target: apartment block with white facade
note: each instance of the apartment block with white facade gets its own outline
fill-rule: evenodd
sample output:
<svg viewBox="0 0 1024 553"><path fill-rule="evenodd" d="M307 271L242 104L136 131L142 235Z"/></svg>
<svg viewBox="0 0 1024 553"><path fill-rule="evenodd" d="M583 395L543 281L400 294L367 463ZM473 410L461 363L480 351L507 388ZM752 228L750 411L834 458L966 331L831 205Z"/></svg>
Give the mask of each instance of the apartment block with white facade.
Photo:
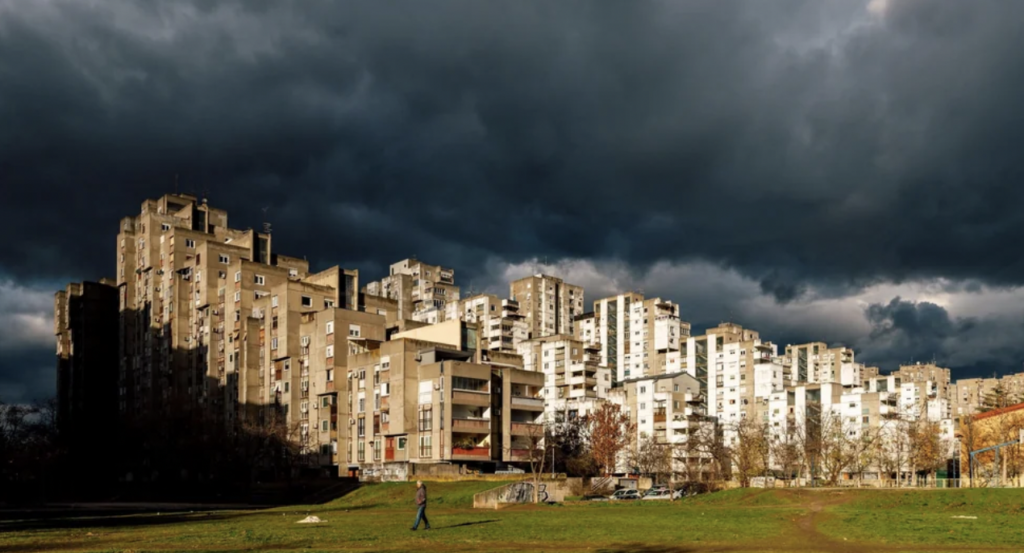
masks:
<svg viewBox="0 0 1024 553"><path fill-rule="evenodd" d="M602 366L609 368L615 382L646 376L682 372L684 356L683 349L690 334L690 325L679 318L679 305L659 298L646 299L639 293L632 292L594 301L594 312L581 315L575 323L574 334L589 345L599 348Z"/></svg>
<svg viewBox="0 0 1024 553"><path fill-rule="evenodd" d="M491 294L480 294L453 302L449 302L446 306L445 320L461 320L467 322L478 323L483 348L495 351L515 352L518 344L529 338L529 324L519 312L519 303L513 300L503 299Z"/></svg>
<svg viewBox="0 0 1024 553"><path fill-rule="evenodd" d="M707 455L696 447L686 448L687 442L700 431L714 433L717 429L715 420L707 416L706 403L700 389L700 383L691 375L684 373L675 373L636 378L625 381L609 395L609 400L622 408L629 414L631 422L636 425L636 443L651 436L658 443L673 446L673 458L676 465L675 470L679 471L681 463L702 464L699 457ZM630 467L621 466L622 471Z"/></svg>
<svg viewBox="0 0 1024 553"><path fill-rule="evenodd" d="M522 358L524 370L544 373L544 387L542 394L550 421L562 417L583 416L595 410L608 395L612 385L609 369L599 365L599 356L596 349L571 336L552 336L520 342L517 347L517 352Z"/></svg>

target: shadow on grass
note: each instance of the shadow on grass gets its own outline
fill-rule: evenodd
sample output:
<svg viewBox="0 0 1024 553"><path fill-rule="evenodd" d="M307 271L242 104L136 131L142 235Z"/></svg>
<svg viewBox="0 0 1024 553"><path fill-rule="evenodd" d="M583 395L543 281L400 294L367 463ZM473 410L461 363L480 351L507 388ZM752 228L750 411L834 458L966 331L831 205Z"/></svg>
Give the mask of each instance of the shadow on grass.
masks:
<svg viewBox="0 0 1024 553"><path fill-rule="evenodd" d="M698 550L687 547L664 545L630 544L626 544L609 548L599 549L597 553L691 553ZM716 549L716 551L728 551L728 549Z"/></svg>
<svg viewBox="0 0 1024 553"><path fill-rule="evenodd" d="M450 529L470 526L490 523L499 522L499 520L485 520L483 521L467 522L445 526L433 527L432 530Z"/></svg>
<svg viewBox="0 0 1024 553"><path fill-rule="evenodd" d="M94 528L149 526L214 521L224 521L251 515L251 512L220 513L209 512L201 513L170 513L164 514L152 513L137 515L101 515L66 517L51 517L17 520L0 521L0 534L13 531Z"/></svg>

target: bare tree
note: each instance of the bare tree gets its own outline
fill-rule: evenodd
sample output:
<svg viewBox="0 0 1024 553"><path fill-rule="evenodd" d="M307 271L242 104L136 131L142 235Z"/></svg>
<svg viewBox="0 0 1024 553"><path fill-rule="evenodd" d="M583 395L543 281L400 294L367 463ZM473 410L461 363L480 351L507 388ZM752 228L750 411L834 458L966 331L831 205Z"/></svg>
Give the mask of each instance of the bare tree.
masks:
<svg viewBox="0 0 1024 553"><path fill-rule="evenodd" d="M529 466L533 487L533 503L539 503L540 480L544 472L546 463L549 456L548 452L550 448L548 446L551 442L549 434L549 426L546 424L528 425L527 435L522 436L523 440L513 444L517 455L524 457ZM508 448L508 452L511 457L512 448Z"/></svg>
<svg viewBox="0 0 1024 553"><path fill-rule="evenodd" d="M876 445L879 435L878 429L865 426L858 430L858 435L854 438L852 446L853 448L850 469L852 473L857 475L857 483L858 487L863 487L864 474L875 462L876 458L875 453Z"/></svg>
<svg viewBox="0 0 1024 553"><path fill-rule="evenodd" d="M619 406L611 403L603 403L601 407L588 416L588 423L592 454L596 463L606 475L615 471L618 457L631 442L631 437L636 435L636 427L630 420L629 415L621 410Z"/></svg>
<svg viewBox="0 0 1024 553"><path fill-rule="evenodd" d="M785 477L785 486L789 487L793 478L799 471L803 463L802 429L797 423L790 423L784 430L772 433L770 446L774 463Z"/></svg>
<svg viewBox="0 0 1024 553"><path fill-rule="evenodd" d="M660 443L655 437L642 433L637 439L632 441L628 449L628 463L635 468L640 475L651 476L657 480L658 476L667 472L670 468L669 448L664 444Z"/></svg>
<svg viewBox="0 0 1024 553"><path fill-rule="evenodd" d="M818 442L818 457L822 471L828 485L835 486L844 472L846 472L853 463L857 453L857 449L854 444L856 440L852 439L855 431L840 414L829 410L821 412L820 429L820 434Z"/></svg>
<svg viewBox="0 0 1024 553"><path fill-rule="evenodd" d="M732 468L736 471L735 475L741 487L749 487L751 478L764 473L763 461L769 448L761 424L745 419L735 426L735 436L728 448Z"/></svg>

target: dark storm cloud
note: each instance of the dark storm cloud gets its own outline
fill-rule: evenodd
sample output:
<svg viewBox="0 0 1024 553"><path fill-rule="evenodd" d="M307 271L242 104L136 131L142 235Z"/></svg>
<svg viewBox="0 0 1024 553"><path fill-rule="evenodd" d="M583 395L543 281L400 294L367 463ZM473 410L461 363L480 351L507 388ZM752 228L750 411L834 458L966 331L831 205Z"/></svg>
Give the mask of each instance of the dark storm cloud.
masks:
<svg viewBox="0 0 1024 553"><path fill-rule="evenodd" d="M0 2L0 233L0 275L27 285L40 280L93 279L114 273L114 235L119 217L137 212L140 201L172 190L176 173L183 192L209 190L212 204L229 210L233 227L258 226L267 205L279 252L308 257L316 267L339 263L378 278L388 263L412 255L455 267L462 283L487 277L486 261L572 258L627 262L637 275L660 260L708 262L737 270L781 303L848 296L871 284L941 276L961 287L1024 284L1024 264L1016 250L1024 234L1022 173L1024 50L1018 27L1024 4L989 1L873 0L882 18L868 15L868 1L787 0L778 2L322 2L316 1Z"/></svg>
<svg viewBox="0 0 1024 553"><path fill-rule="evenodd" d="M870 20L864 2L789 1L782 3L441 2L437 3L207 2L6 5L0 27L0 161L7 198L2 230L27 237L0 245L3 269L16 275L75 271L97 276L112 270L111 237L117 217L134 212L142 199L172 189L173 174L182 174L182 189L210 189L214 202L231 210L238 225L259 225L262 207L270 204L281 247L319 262L377 267L410 254L438 257L472 275L487 254L514 261L536 255L619 258L641 265L660 259L712 259L762 280L764 290L785 301L799 296L810 281L853 290L867 282L937 275L1002 283L1021 282L1024 268L1012 253L1024 230L1018 211L1023 108L1016 98L1024 73L1013 3L891 1L884 21Z"/></svg>
<svg viewBox="0 0 1024 553"><path fill-rule="evenodd" d="M935 361L941 365L957 368L953 378L983 377L1020 371L1024 353L1024 345L1019 341L1024 329L1024 316L992 316L984 318L952 317L944 307L928 302L912 302L896 297L886 304L872 304L865 309L865 316L873 330L862 341L862 350L868 354L859 356L859 360L890 368L915 361Z"/></svg>

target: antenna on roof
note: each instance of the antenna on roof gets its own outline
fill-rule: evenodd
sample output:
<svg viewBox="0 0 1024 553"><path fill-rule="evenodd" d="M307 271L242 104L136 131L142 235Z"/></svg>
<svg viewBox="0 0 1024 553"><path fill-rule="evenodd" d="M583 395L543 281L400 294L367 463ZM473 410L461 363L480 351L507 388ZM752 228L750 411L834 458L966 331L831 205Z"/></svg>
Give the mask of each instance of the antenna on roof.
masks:
<svg viewBox="0 0 1024 553"><path fill-rule="evenodd" d="M263 232L265 234L270 234L272 229L269 221L267 216L270 206L262 207L263 215L264 213Z"/></svg>
<svg viewBox="0 0 1024 553"><path fill-rule="evenodd" d="M207 186L204 186L202 190L202 202L203 204L207 204L209 191Z"/></svg>

